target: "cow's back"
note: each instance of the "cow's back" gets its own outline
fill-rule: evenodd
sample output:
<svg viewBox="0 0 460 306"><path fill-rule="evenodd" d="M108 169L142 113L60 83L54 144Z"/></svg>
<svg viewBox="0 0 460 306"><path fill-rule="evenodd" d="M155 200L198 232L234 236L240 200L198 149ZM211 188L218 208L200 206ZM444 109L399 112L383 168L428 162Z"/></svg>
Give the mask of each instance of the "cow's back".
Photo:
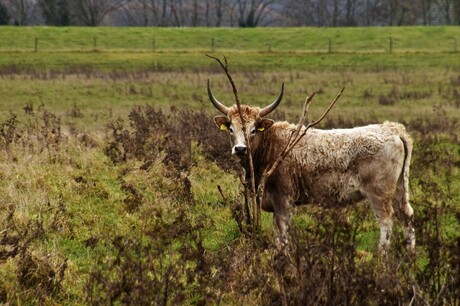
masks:
<svg viewBox="0 0 460 306"><path fill-rule="evenodd" d="M310 129L302 140L291 153L282 164L281 168L278 173L279 177L274 179L282 180L288 192L292 194L291 200L298 204L320 203L325 206L346 205L364 199L363 185L372 183L377 180L382 180L378 175L387 175L392 171L401 172L404 159L404 148L403 143L400 139L400 135L405 133L404 126L396 123L385 122L384 124L378 124L348 129L323 130L317 129ZM285 138L289 133L292 126L286 130L286 126L280 126L279 137ZM395 173L389 184L396 184L397 178Z"/></svg>

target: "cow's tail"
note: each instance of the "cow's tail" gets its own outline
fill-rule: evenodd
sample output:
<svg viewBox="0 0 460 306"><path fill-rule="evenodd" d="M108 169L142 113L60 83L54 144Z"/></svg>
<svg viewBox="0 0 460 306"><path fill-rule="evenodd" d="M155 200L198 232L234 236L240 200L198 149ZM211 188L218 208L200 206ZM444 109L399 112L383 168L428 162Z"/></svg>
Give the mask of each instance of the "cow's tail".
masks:
<svg viewBox="0 0 460 306"><path fill-rule="evenodd" d="M403 167L398 181L399 197L398 201L401 206L402 211L407 215L412 215L413 213L412 209L409 203L409 176L411 160L412 157L413 143L412 139L402 124L390 122L385 122L386 125L391 129L393 133L399 137L402 142L404 146L404 156Z"/></svg>
<svg viewBox="0 0 460 306"><path fill-rule="evenodd" d="M405 154L404 159L404 164L402 172L400 178L400 180L402 176L404 187L405 200L402 202L409 203L409 177L410 167L412 155L413 143L412 139L407 133L404 128L404 133L400 134L399 136L402 141L404 145Z"/></svg>

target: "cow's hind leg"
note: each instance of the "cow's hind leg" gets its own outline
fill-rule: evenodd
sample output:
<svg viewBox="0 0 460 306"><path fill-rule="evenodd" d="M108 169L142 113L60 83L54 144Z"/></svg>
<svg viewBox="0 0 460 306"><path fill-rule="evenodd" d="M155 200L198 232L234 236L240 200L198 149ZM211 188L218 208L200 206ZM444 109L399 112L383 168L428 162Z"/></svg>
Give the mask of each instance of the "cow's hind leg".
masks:
<svg viewBox="0 0 460 306"><path fill-rule="evenodd" d="M378 252L382 255L386 255L390 241L392 233L393 221L393 213L392 200L386 197L382 198L374 195L370 195L369 197L380 226L380 238L378 246Z"/></svg>
<svg viewBox="0 0 460 306"><path fill-rule="evenodd" d="M405 236L407 249L408 252L411 256L415 254L415 231L413 223L413 210L409 202L409 194L408 183L401 178L399 182L398 181L398 186L396 191L394 200L395 208L397 211L397 218L401 221Z"/></svg>

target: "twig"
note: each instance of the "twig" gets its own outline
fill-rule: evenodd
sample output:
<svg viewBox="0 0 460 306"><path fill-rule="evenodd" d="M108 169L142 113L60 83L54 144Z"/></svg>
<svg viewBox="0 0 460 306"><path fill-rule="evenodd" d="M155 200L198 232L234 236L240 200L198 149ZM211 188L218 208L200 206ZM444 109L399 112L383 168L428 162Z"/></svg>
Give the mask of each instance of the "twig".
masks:
<svg viewBox="0 0 460 306"><path fill-rule="evenodd" d="M220 185L217 185L217 188L220 194L224 201L225 202L227 202L227 200L224 194L223 193L223 192Z"/></svg>
<svg viewBox="0 0 460 306"><path fill-rule="evenodd" d="M253 204L253 216L252 220L254 224L254 228L256 229L259 227L260 213L260 203L258 203L255 192L255 179L253 161L251 148L247 133L247 129L246 125L241 108L241 104L238 96L238 92L234 82L228 70L228 64L227 60L225 56L224 56L225 65L219 58L206 54L204 54L208 57L217 61L220 65L224 71L232 87L238 111L242 124L242 128L248 152L249 169L250 179L250 191L251 197ZM247 220L251 220L250 216Z"/></svg>
<svg viewBox="0 0 460 306"><path fill-rule="evenodd" d="M408 306L412 306L415 300L416 296L416 291L415 286L412 286L413 292L413 296L409 304L408 305Z"/></svg>
<svg viewBox="0 0 460 306"><path fill-rule="evenodd" d="M263 197L265 185L267 181L276 170L280 164L285 158L305 135L310 128L320 123L326 116L332 108L343 93L345 87L343 87L320 118L314 121L309 123L304 127L305 120L308 115L309 107L315 94L315 93L307 97L304 104L304 108L295 132L290 136L287 143L285 147L281 153L272 165L265 170L263 174L259 184L257 193L260 200L261 201ZM304 132L301 133L302 127Z"/></svg>
<svg viewBox="0 0 460 306"><path fill-rule="evenodd" d="M311 123L309 123L308 127L312 127L316 125L322 121L332 108L343 93L343 92L345 89L345 87L343 87L329 106L328 108L323 114L320 118L315 121Z"/></svg>

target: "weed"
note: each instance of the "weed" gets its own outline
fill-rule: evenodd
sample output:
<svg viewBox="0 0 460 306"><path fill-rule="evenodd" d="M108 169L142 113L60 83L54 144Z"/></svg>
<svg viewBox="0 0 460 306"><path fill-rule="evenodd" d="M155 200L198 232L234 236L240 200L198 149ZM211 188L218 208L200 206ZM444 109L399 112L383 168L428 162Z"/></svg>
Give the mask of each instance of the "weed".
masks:
<svg viewBox="0 0 460 306"><path fill-rule="evenodd" d="M144 225L139 238L123 236L116 237L110 242L115 251L115 255L107 262L99 262L100 269L91 273L86 288L87 295L86 301L94 305L119 303L133 305L141 305L154 304L158 305L177 304L183 304L193 296L194 303L204 302L212 292L206 290L210 284L210 266L204 253L200 232L207 223L203 220L194 221L190 220L185 208L180 208L171 221L165 216L165 212L159 211L154 212L149 219L143 219Z"/></svg>
<svg viewBox="0 0 460 306"><path fill-rule="evenodd" d="M56 258L50 254L45 255L43 254L39 255L30 249L33 249L32 244L38 240L42 240L46 238L46 231L42 221L34 220L30 220L25 224L18 223L15 218L15 207L10 205L8 214L4 220L2 220L3 228L0 232L1 236L0 243L0 262L9 259L13 259L17 267L15 271L17 282L23 292L25 292L28 299L43 304L45 300L51 296L58 297L62 289L61 283L64 278L64 273L67 267L67 259ZM6 294L0 302L10 302ZM0 292L8 292L5 288L0 288Z"/></svg>
<svg viewBox="0 0 460 306"><path fill-rule="evenodd" d="M418 303L453 304L458 303L459 264L458 237L447 235L444 224L452 215L460 225L458 206L454 206L455 192L455 180L445 170L459 164L458 154L453 154L450 145L458 139L458 121L454 119L438 120L446 117L441 109L429 120L418 120L406 124L416 139L417 151L412 168L413 184L417 190L412 202L415 212L418 258L426 264L415 263L405 255L403 234L396 228L391 249L386 258L379 258L359 249L361 232L369 214L368 205L362 205L353 210L311 209L308 214L315 220L306 227L294 224L290 232L289 250L287 254L276 252L264 232L255 240L245 240L244 214L240 200L222 197L229 206L242 237L227 248L215 252L201 253L202 243L200 233L203 223L191 220L187 212L195 204L188 196L191 187L186 175L175 183L182 187L171 190L174 200L182 203L177 216L168 222L163 212L157 211L153 217L156 235L146 228L141 235L142 239L119 237L116 257L112 262L93 274L88 284L88 301L95 303L126 301L133 298L134 292L148 299L135 302L173 303L189 301L211 301L215 303L249 303L303 305L344 304L374 304L385 305ZM206 115L194 112L182 112L172 109L165 122L157 119L165 116L147 108L138 110L130 118L132 131L125 130L128 136L144 144L138 151L131 148L129 152L142 152L137 158L145 158L145 148L152 148L147 136L151 126L161 126L155 131L165 133L164 138L157 135L157 139L167 139L176 146L172 151L165 142L154 149L170 156L162 160L168 172L187 173L187 167L193 167L194 161L188 157L191 142L197 142L203 149L205 155L212 160L228 153L210 153L208 142L218 140L199 131L209 127L205 121ZM145 200L133 185L122 183L129 205L139 207ZM172 231L179 234L174 239L179 248L178 256L167 264L164 259L171 251L169 238L163 237L161 233ZM353 126L369 123L365 120L343 117L325 122L326 126ZM181 247L187 247L193 259L182 257ZM185 152L186 158L177 156L174 152ZM195 269L202 265L208 265L208 270ZM185 232L194 234L183 241ZM169 276L184 280L180 282L171 280ZM179 178L180 174L170 174L170 178ZM97 299L97 292L102 293L102 299ZM184 231L172 230L177 226ZM155 114L151 119L145 114ZM174 134L174 141L167 136ZM119 271L111 274L103 271Z"/></svg>
<svg viewBox="0 0 460 306"><path fill-rule="evenodd" d="M388 94L380 94L378 98L378 101L380 105L390 106L391 105L395 105L398 100L399 93L397 87L393 86L391 90Z"/></svg>
<svg viewBox="0 0 460 306"><path fill-rule="evenodd" d="M166 115L163 111L154 109L152 106L134 107L129 116L130 129L125 128L123 120L119 119L110 123L108 127L112 137L105 149L106 154L114 163L125 161L130 158L137 158L145 161L143 168L147 168L162 152L167 153L163 159L164 164L171 164L175 169L177 173L188 171L192 164L191 155L192 141L203 147L203 151L206 157L216 162L225 169L235 169L235 161L227 157L228 145L227 140L222 138L205 112L182 111L172 108L170 114Z"/></svg>
<svg viewBox="0 0 460 306"><path fill-rule="evenodd" d="M9 148L11 144L20 138L20 136L18 133L18 121L17 117L14 113L10 113L10 118L0 125L0 147L4 150L8 151Z"/></svg>

